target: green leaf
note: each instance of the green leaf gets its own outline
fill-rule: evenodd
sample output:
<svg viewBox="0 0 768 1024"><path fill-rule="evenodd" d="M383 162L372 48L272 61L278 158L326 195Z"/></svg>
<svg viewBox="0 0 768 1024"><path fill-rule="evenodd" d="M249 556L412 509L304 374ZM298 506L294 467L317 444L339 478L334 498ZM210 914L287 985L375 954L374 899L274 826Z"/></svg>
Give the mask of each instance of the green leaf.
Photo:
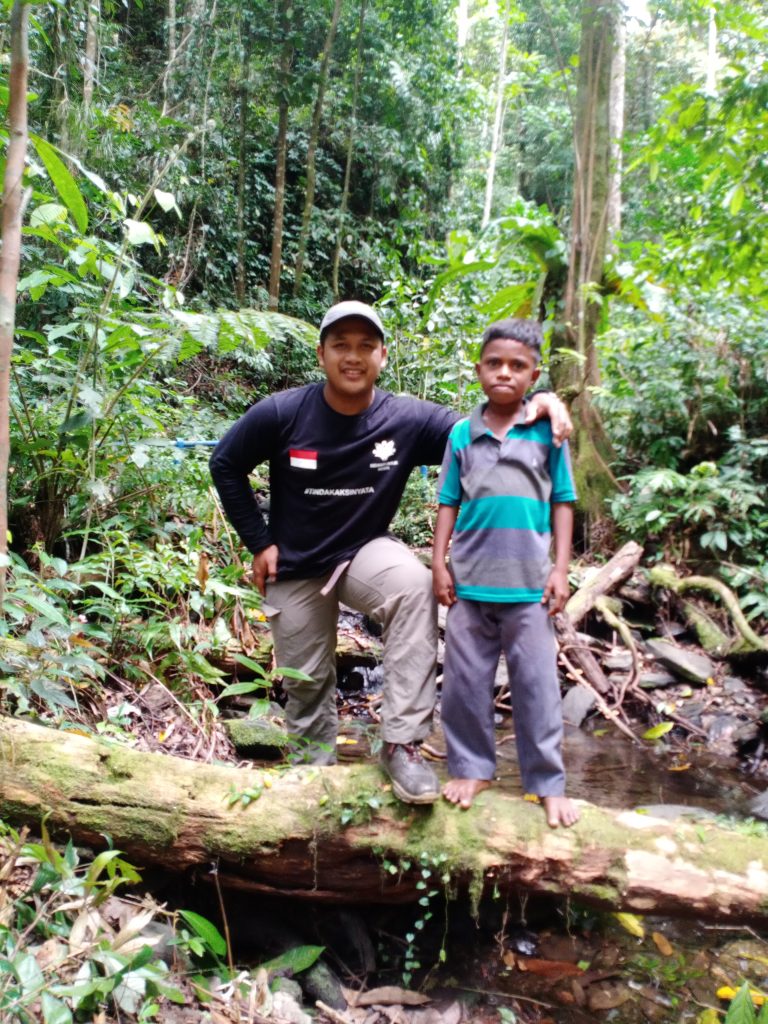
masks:
<svg viewBox="0 0 768 1024"><path fill-rule="evenodd" d="M174 210L181 220L181 212L177 204L176 198L172 193L163 191L155 188L154 193L155 199L164 212L168 212Z"/></svg>
<svg viewBox="0 0 768 1024"><path fill-rule="evenodd" d="M144 221L137 221L127 217L124 221L124 227L126 228L128 241L132 245L152 244L159 249L159 241L158 236L150 224Z"/></svg>
<svg viewBox="0 0 768 1024"><path fill-rule="evenodd" d="M306 945L289 950L277 957L260 965L266 970L275 972L288 970L295 974L305 970L313 965L326 949L322 946Z"/></svg>
<svg viewBox="0 0 768 1024"><path fill-rule="evenodd" d="M226 954L227 948L224 938L214 925L204 917L194 912L186 910L181 910L180 915L215 955L222 956Z"/></svg>
<svg viewBox="0 0 768 1024"><path fill-rule="evenodd" d="M68 1007L62 1002L51 995L47 992L43 992L41 999L41 1006L44 1024L71 1024L73 1019L72 1014Z"/></svg>
<svg viewBox="0 0 768 1024"><path fill-rule="evenodd" d="M648 740L654 740L662 737L671 731L674 726L674 723L667 721L658 724L642 734L642 738Z"/></svg>
<svg viewBox="0 0 768 1024"><path fill-rule="evenodd" d="M239 663L253 671L263 679L267 680L267 674L263 666L247 656L240 654L235 655L235 660Z"/></svg>
<svg viewBox="0 0 768 1024"><path fill-rule="evenodd" d="M15 594L16 601L29 608L50 621L55 622L63 626L68 627L69 623L67 619L58 607L50 603L43 598L28 591Z"/></svg>
<svg viewBox="0 0 768 1024"><path fill-rule="evenodd" d="M745 190L743 185L739 183L730 192L728 204L729 213L732 215L736 215L741 209L743 205L745 197Z"/></svg>
<svg viewBox="0 0 768 1024"><path fill-rule="evenodd" d="M53 184L60 197L70 212L79 231L85 233L88 227L88 217L87 208L81 193L74 178L66 166L59 157L53 146L38 136L30 133L30 141L35 148L46 169Z"/></svg>
<svg viewBox="0 0 768 1024"><path fill-rule="evenodd" d="M312 681L312 677L301 671L292 668L284 667L277 667L274 671L274 676L308 682Z"/></svg>
<svg viewBox="0 0 768 1024"><path fill-rule="evenodd" d="M754 1024L755 1020L755 1016L754 1007L748 984L745 982L738 991L731 1002L725 1020L724 1024Z"/></svg>
<svg viewBox="0 0 768 1024"><path fill-rule="evenodd" d="M238 682L226 686L220 693L220 697L226 697L249 693L264 689L264 682Z"/></svg>
<svg viewBox="0 0 768 1024"><path fill-rule="evenodd" d="M43 203L32 211L30 218L30 224L34 227L42 225L50 225L58 223L64 223L67 219L67 208L61 204L55 203Z"/></svg>

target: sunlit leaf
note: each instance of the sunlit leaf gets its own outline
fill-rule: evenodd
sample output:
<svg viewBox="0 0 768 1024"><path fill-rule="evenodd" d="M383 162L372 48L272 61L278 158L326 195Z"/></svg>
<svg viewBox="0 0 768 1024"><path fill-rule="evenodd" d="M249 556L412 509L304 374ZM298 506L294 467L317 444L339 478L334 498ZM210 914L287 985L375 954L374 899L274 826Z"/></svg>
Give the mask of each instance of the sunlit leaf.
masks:
<svg viewBox="0 0 768 1024"><path fill-rule="evenodd" d="M630 934L639 938L644 938L645 934L644 926L641 919L636 915L624 912L615 912L613 915L620 925Z"/></svg>
<svg viewBox="0 0 768 1024"><path fill-rule="evenodd" d="M667 722L662 722L651 728L642 734L642 738L648 740L655 740L662 737L671 731L675 727L673 722L665 721Z"/></svg>
<svg viewBox="0 0 768 1024"><path fill-rule="evenodd" d="M79 231L84 234L88 228L88 217L87 208L81 193L74 178L53 147L48 142L33 134L29 134L30 141L35 148L46 169L55 188L63 202L70 212Z"/></svg>

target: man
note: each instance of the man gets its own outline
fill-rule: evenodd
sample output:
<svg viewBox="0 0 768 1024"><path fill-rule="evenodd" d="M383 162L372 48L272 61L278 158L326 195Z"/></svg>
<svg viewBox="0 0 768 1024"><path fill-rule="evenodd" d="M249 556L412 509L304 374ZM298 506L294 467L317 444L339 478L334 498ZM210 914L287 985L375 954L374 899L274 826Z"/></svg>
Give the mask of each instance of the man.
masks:
<svg viewBox="0 0 768 1024"><path fill-rule="evenodd" d="M447 436L457 416L439 405L378 390L374 385L387 361L383 324L373 307L349 300L330 307L322 320L317 354L326 381L278 393L255 404L224 436L211 456L211 472L228 518L253 556L252 578L266 599L278 666L300 670L309 680L284 678L286 724L295 741L295 754L314 764L334 764L337 731L335 653L339 601L382 623L384 631L384 689L381 734L381 760L398 798L410 803L432 803L441 791L434 769L423 759L418 746L430 730L435 695L436 609L430 573L406 547L386 533L413 467L441 462ZM551 414L554 434L561 439L571 431L567 413L553 394L533 398L528 419ZM269 461L270 513L267 527L247 477L256 465Z"/></svg>

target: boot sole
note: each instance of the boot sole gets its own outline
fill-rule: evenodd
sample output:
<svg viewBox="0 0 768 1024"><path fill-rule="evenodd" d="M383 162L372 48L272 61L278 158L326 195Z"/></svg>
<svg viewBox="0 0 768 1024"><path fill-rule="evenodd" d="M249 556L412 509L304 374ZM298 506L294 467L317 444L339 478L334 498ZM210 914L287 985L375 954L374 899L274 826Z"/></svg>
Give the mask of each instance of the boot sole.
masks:
<svg viewBox="0 0 768 1024"><path fill-rule="evenodd" d="M435 791L418 794L412 794L403 789L395 780L391 779L392 787L394 793L402 802L420 805L431 804L437 801L440 795L439 791Z"/></svg>

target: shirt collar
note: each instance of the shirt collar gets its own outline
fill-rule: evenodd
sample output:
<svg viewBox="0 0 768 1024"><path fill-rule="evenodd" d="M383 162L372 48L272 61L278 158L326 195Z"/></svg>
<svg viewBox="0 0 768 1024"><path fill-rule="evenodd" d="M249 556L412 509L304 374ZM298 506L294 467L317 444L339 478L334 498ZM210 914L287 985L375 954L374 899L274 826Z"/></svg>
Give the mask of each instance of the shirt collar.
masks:
<svg viewBox="0 0 768 1024"><path fill-rule="evenodd" d="M470 433L470 442L474 442L484 436L493 436L484 422L483 415L488 403L482 403L473 409L470 415L469 427ZM522 426L524 422L524 409L521 407L517 420L513 426L516 427Z"/></svg>

